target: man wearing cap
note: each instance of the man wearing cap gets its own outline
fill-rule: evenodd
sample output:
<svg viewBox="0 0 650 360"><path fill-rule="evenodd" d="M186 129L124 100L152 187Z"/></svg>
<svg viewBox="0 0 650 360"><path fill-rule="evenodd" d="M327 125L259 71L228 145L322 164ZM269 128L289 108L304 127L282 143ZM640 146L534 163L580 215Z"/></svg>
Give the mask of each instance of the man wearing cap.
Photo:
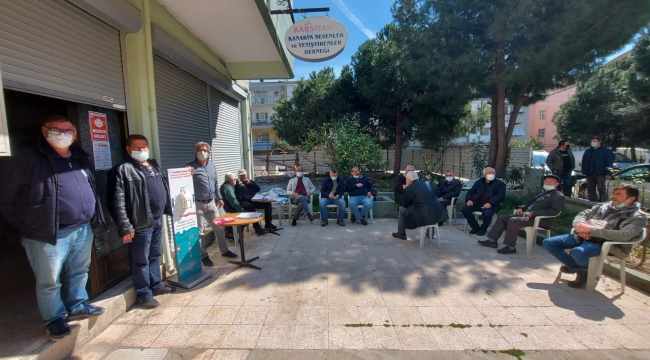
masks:
<svg viewBox="0 0 650 360"><path fill-rule="evenodd" d="M611 179L611 169L613 165L614 156L613 151L609 148L602 146L602 139L596 135L591 138L591 147L583 153L581 170L586 179L588 190L588 196L590 201L599 202L603 203L607 201L607 193L605 181ZM595 194L598 189L598 196Z"/></svg>
<svg viewBox="0 0 650 360"><path fill-rule="evenodd" d="M478 240L479 245L494 248L498 248L498 240L504 231L506 233L503 247L496 251L501 254L516 254L516 250L515 246L519 230L532 225L536 216L556 216L562 211L565 203L565 197L557 188L560 183L559 177L552 174L544 176L544 182L543 189L537 194L525 205L519 206L514 214L499 215L496 222L487 236L488 240ZM551 227L553 221L552 217L540 220L540 226L547 229Z"/></svg>
<svg viewBox="0 0 650 360"><path fill-rule="evenodd" d="M221 185L220 190L221 195L224 202L224 209L229 213L234 213L250 211L244 208L240 203L235 193L235 186L237 183L237 176L232 173L226 173L224 179L224 183ZM266 231L263 230L260 225L256 221L253 225L255 232L258 236L266 234Z"/></svg>
<svg viewBox="0 0 650 360"><path fill-rule="evenodd" d="M253 202L252 199L260 190L260 188L254 181L249 179L247 175L247 171L244 169L240 169L238 173L238 180L234 186L237 199L241 205L246 211L255 212L256 209L263 209L265 216L265 229L274 230L278 227L272 224L272 210L271 203L265 202L264 203L258 202Z"/></svg>

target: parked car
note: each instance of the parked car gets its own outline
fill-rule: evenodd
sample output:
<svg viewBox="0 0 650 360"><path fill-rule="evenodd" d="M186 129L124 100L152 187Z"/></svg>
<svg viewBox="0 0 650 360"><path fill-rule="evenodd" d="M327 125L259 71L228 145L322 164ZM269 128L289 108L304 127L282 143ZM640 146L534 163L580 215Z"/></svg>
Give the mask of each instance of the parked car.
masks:
<svg viewBox="0 0 650 360"><path fill-rule="evenodd" d="M616 152L614 153L613 170L622 170L628 168L632 166L637 165L637 163L633 161L625 155ZM575 165L574 171L577 176L584 177L581 170L582 164L582 159L584 152L582 149L577 151L573 151L576 167Z"/></svg>
<svg viewBox="0 0 650 360"><path fill-rule="evenodd" d="M616 172L614 172L611 180L606 180L606 184L608 197L612 194L617 182L629 184L640 181L644 181L643 183L637 184L641 192L639 202L641 202L643 207L650 205L650 164L642 164L629 167L623 170ZM576 197L587 199L588 197L586 179L577 180L574 190Z"/></svg>

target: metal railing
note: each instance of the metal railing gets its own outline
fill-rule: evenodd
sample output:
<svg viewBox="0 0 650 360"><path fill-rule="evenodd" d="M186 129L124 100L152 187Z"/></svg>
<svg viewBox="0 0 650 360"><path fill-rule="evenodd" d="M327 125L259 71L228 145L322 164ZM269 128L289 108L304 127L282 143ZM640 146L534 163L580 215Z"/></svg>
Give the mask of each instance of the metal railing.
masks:
<svg viewBox="0 0 650 360"><path fill-rule="evenodd" d="M252 126L271 126L272 124L273 123L269 120L251 120Z"/></svg>

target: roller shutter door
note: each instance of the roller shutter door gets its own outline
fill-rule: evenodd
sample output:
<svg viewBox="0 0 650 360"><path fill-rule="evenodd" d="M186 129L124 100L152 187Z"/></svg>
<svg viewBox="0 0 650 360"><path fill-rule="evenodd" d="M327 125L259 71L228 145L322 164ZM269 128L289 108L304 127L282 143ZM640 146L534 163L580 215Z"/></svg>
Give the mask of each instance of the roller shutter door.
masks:
<svg viewBox="0 0 650 360"><path fill-rule="evenodd" d="M154 56L154 69L159 140L161 164L164 169L183 167L194 158L193 151L194 146L198 141L203 141L209 144L211 140L210 122L208 108L208 97L207 84L158 56Z"/></svg>
<svg viewBox="0 0 650 360"><path fill-rule="evenodd" d="M2 66L2 74L3 86L10 89L105 107L110 106L123 110L125 105L124 79L122 65L119 31L64 0L1 0L0 5L0 62Z"/></svg>
<svg viewBox="0 0 650 360"><path fill-rule="evenodd" d="M227 96L213 87L209 87L210 99L210 114L211 128L216 130L212 145L212 158L215 164L220 182L222 181L225 173L230 172L236 173L239 169L243 168L242 153L243 148L242 141L242 129L240 117L239 102Z"/></svg>

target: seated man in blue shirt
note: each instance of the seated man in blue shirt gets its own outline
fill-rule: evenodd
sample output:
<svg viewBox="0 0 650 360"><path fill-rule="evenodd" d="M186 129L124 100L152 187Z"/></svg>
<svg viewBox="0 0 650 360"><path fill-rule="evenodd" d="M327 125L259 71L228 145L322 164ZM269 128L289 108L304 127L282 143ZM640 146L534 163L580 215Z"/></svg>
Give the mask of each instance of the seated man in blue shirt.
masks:
<svg viewBox="0 0 650 360"><path fill-rule="evenodd" d="M337 217L337 224L341 226L345 226L343 219L344 218L346 203L343 198L344 190L344 182L338 174L338 168L331 168L329 177L324 180L321 186L320 211L321 213L321 226L325 226L328 225L327 205L333 204L338 206Z"/></svg>
<svg viewBox="0 0 650 360"><path fill-rule="evenodd" d="M345 184L345 190L350 194L349 202L350 210L354 217L352 220L353 224L358 218L363 226L367 225L367 222L364 217L372 210L373 206L372 194L373 190L373 186L367 177L361 174L358 166L353 166L351 169L351 176L346 179ZM361 211L359 210L358 205L364 205Z"/></svg>

